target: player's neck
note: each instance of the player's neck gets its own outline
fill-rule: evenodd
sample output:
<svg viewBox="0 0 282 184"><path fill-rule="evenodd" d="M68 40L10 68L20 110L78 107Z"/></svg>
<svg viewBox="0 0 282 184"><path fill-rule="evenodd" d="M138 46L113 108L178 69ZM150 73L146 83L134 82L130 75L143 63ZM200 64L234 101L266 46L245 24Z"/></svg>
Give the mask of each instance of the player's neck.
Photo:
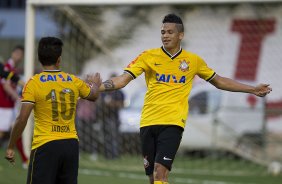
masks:
<svg viewBox="0 0 282 184"><path fill-rule="evenodd" d="M49 65L51 66L43 66L44 70L59 70L59 67L58 67L54 65Z"/></svg>
<svg viewBox="0 0 282 184"><path fill-rule="evenodd" d="M180 51L181 47L179 45L178 47L172 48L167 48L163 47L167 53L168 52L171 56L173 56Z"/></svg>

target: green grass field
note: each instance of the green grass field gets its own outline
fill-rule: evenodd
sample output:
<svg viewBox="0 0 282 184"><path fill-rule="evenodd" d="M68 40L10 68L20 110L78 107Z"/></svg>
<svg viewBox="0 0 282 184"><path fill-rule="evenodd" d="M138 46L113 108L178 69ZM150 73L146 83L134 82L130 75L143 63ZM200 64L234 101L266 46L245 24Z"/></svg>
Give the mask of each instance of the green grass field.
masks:
<svg viewBox="0 0 282 184"><path fill-rule="evenodd" d="M281 184L282 180L282 175L274 176L268 174L266 168L249 162L236 159L222 158L220 160L211 158L206 158L204 159L178 156L175 161L173 169L170 175L170 184ZM125 156L117 160L107 160L100 158L93 162L88 155L82 154L80 159L79 180L79 184L112 184L110 183L119 184L147 184L149 179L144 175L142 158L138 156L133 157L131 156ZM21 184L25 183L26 179L27 170L23 169L22 168L18 157L16 166L10 165L4 158L3 148L0 152L1 159L0 160L0 184Z"/></svg>

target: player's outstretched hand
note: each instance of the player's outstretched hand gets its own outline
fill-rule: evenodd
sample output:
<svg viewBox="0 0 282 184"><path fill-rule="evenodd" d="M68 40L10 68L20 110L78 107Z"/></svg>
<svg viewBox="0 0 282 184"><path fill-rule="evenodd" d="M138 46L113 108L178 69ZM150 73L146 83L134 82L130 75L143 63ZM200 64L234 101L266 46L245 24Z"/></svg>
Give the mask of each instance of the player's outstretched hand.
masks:
<svg viewBox="0 0 282 184"><path fill-rule="evenodd" d="M259 84L259 85L255 87L255 89L254 93L256 96L263 97L270 93L272 90L272 89L269 84Z"/></svg>
<svg viewBox="0 0 282 184"><path fill-rule="evenodd" d="M11 164L15 165L15 156L14 158L15 154L15 153L13 149L7 149L6 152L5 160L6 158Z"/></svg>
<svg viewBox="0 0 282 184"><path fill-rule="evenodd" d="M87 77L86 82L90 84L94 85L98 88L101 86L102 82L102 80L100 76L100 73L97 73L93 74L88 74Z"/></svg>

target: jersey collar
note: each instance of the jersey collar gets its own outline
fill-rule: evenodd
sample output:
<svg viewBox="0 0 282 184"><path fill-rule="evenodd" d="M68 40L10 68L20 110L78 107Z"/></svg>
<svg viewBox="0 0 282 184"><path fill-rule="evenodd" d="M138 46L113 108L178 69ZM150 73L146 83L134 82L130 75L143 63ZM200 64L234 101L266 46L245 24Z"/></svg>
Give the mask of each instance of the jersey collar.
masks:
<svg viewBox="0 0 282 184"><path fill-rule="evenodd" d="M61 72L61 70L45 70L42 72Z"/></svg>
<svg viewBox="0 0 282 184"><path fill-rule="evenodd" d="M180 47L179 51L173 55L170 54L164 47L163 45L161 48L166 55L167 55L172 59L176 58L179 54L180 56L180 54L182 51L182 47Z"/></svg>

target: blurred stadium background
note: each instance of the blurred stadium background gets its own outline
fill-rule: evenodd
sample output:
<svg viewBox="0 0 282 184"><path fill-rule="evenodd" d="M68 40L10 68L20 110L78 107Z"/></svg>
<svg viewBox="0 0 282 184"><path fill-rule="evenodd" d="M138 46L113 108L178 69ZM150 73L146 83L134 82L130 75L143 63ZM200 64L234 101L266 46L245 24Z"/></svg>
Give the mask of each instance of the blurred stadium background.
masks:
<svg viewBox="0 0 282 184"><path fill-rule="evenodd" d="M233 98L204 86L204 82L196 78L194 82L195 92L189 103L191 113L187 123L186 132L190 135L185 135L172 171L170 183L205 184L277 184L282 182L281 168L282 158L282 85L280 78L282 70L282 0L225 0L211 0L195 1L191 0L112 1L68 0L48 1L30 0L27 6L25 1L11 0L0 0L0 56L3 60L9 56L10 51L15 44L25 43L27 53L25 59L26 66L22 66L25 78L41 70L36 58L36 51L34 47L41 36L58 36L65 42L63 57L62 69L82 77L87 73L99 71L105 80L113 73L122 73L124 67L140 53L147 49L161 46L160 35L161 19L168 13L173 12L182 16L185 27L185 36L182 47L200 55L218 74L253 84L264 82L271 84L273 91L266 99L260 99L247 95ZM138 131L138 120L141 111L142 97L145 86L143 75L122 90L125 95L124 108L120 112L120 127L116 136L113 127L105 127L105 122L116 122L116 116L104 107L102 102L90 103L81 102L79 107L80 115L77 120L81 151L79 183L95 183L99 184L112 183L148 183L143 173L143 160L140 154ZM24 183L26 171L17 166L14 169L2 160L0 164L0 184ZM29 151L30 131L25 131L26 150ZM116 144L118 155L112 156L113 148ZM196 131L193 142L187 140ZM32 18L33 12L35 16L34 29ZM3 147L0 155L4 154ZM15 172L18 176L14 177Z"/></svg>

